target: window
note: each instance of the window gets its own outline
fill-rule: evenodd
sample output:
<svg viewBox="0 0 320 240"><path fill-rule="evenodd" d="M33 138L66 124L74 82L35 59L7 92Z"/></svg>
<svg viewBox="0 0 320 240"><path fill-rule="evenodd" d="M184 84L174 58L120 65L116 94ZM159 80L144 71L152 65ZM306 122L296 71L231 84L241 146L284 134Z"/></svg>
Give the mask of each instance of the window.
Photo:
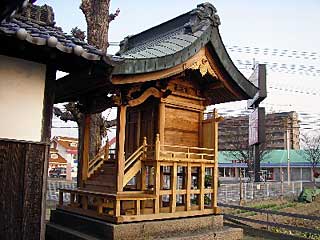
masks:
<svg viewBox="0 0 320 240"><path fill-rule="evenodd" d="M51 158L53 159L57 159L58 157L58 155L54 153L55 154L51 154Z"/></svg>

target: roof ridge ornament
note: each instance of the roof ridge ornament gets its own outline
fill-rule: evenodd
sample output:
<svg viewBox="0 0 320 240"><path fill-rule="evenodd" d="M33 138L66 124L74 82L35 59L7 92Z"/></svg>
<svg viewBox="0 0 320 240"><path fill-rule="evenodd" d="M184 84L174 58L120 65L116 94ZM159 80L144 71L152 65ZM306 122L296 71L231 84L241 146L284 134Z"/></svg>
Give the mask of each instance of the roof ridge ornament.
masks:
<svg viewBox="0 0 320 240"><path fill-rule="evenodd" d="M53 27L55 26L55 21L54 12L52 7L46 4L41 6L32 4L33 3L27 3L25 7L21 12L16 14L14 17L18 19L31 21L41 25L45 25ZM34 2L36 1L32 1L30 2Z"/></svg>
<svg viewBox="0 0 320 240"><path fill-rule="evenodd" d="M209 24L215 26L213 27L217 27L221 24L220 19L220 17L216 14L217 12L216 8L210 3L207 2L205 3L198 4L196 9L192 10L190 13L191 17L189 22L185 24L184 28L186 33L193 33L199 30L204 26Z"/></svg>

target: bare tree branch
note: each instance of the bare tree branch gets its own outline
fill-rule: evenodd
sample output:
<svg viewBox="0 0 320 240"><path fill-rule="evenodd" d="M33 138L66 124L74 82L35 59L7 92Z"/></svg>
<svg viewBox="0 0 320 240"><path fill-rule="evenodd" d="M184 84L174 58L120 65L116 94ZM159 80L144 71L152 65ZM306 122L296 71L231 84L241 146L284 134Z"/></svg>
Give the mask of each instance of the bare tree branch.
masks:
<svg viewBox="0 0 320 240"><path fill-rule="evenodd" d="M316 185L315 178L318 177L318 173L316 171L317 166L320 165L320 132L315 132L317 133L301 134L301 139L303 146L304 150L300 152L301 156L310 163L312 168L313 174L314 184L314 188Z"/></svg>
<svg viewBox="0 0 320 240"><path fill-rule="evenodd" d="M237 127L235 127L235 131L230 132L230 138L233 138L234 140L230 142L230 149L224 153L225 156L240 163L244 163L247 164L247 169L249 174L253 172L254 168L253 151L253 147L248 145L250 144L249 143L246 139L246 142L241 135L241 130ZM265 142L260 144L259 147L259 151L258 151L260 162L264 160L268 155L271 151L270 149L267 149L267 143L271 140L271 136L266 134L266 138ZM254 176L250 176L250 178L252 177Z"/></svg>

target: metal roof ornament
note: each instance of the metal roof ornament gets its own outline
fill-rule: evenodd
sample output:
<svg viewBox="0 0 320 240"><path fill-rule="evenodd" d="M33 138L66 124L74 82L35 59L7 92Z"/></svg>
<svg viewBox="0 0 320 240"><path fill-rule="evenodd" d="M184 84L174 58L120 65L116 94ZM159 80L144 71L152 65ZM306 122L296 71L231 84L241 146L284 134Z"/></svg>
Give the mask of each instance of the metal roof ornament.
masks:
<svg viewBox="0 0 320 240"><path fill-rule="evenodd" d="M199 71L203 77L204 76L207 74L211 75L213 77L218 78L214 71L210 65L210 64L207 58L203 57L202 58L192 64L189 68L190 69L195 70L199 70Z"/></svg>
<svg viewBox="0 0 320 240"><path fill-rule="evenodd" d="M221 24L220 19L220 17L216 14L217 12L216 8L213 5L209 3L203 3L196 6L198 7L190 12L191 17L189 22L184 26L186 34L187 33L193 33L201 29L203 26L212 25L215 27L217 27Z"/></svg>

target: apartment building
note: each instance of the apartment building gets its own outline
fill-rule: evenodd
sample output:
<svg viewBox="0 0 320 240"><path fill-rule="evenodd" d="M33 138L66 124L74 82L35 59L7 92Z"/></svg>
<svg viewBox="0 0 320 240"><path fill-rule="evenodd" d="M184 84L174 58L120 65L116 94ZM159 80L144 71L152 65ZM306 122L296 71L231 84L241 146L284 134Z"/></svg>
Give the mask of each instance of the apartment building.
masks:
<svg viewBox="0 0 320 240"><path fill-rule="evenodd" d="M274 113L266 114L265 121L266 143L266 149L293 149L297 150L300 149L299 135L300 135L298 115L296 112L293 111L289 112ZM230 117L225 117L225 120L219 124L219 151L246 149L248 145L249 125L249 115L242 115L244 116Z"/></svg>

